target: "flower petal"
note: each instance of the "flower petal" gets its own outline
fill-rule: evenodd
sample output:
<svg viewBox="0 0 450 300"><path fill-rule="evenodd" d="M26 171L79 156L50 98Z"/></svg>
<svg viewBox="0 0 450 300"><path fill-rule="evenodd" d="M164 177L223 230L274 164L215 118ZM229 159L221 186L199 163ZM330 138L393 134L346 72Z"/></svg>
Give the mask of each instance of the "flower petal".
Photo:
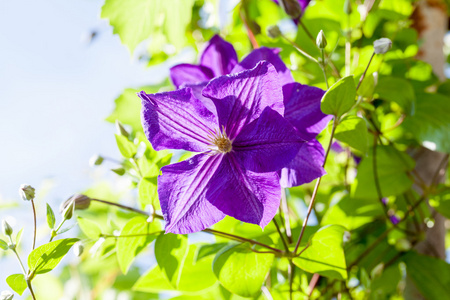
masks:
<svg viewBox="0 0 450 300"><path fill-rule="evenodd" d="M222 155L209 156L204 154L199 154L188 160L166 166L161 169L162 175L158 177L158 192L161 206L166 224L166 232L170 232L178 234L185 234L200 231L223 219L225 215L206 199L206 188L210 185L210 181L218 168L223 157Z"/></svg>
<svg viewBox="0 0 450 300"><path fill-rule="evenodd" d="M276 172L262 173L256 173L243 169L231 153L223 156L222 162L211 180L211 184L206 194L206 198L215 206L224 213L241 221L260 225L261 227L265 227L273 218L276 213L279 206L281 194L281 189L279 183L279 178Z"/></svg>
<svg viewBox="0 0 450 300"><path fill-rule="evenodd" d="M170 77L173 83L177 89L188 84L196 84L202 82L208 81L214 77L213 71L207 67L203 66L199 66L188 64L180 64L175 66L170 69Z"/></svg>
<svg viewBox="0 0 450 300"><path fill-rule="evenodd" d="M236 159L247 169L259 173L277 171L286 166L297 154L304 142L299 136L293 126L278 113L270 108L266 107L260 117L248 125L244 127L240 133L233 142L233 149Z"/></svg>
<svg viewBox="0 0 450 300"><path fill-rule="evenodd" d="M294 82L295 83L290 83L283 86L283 90L285 109L285 118L295 127L302 138L309 141L317 136L327 125L332 118L332 116L323 114L320 108L321 99L325 92L318 88L304 85Z"/></svg>
<svg viewBox="0 0 450 300"><path fill-rule="evenodd" d="M207 67L213 71L214 77L229 74L236 64L237 64L238 60L236 52L231 44L222 39L219 35L214 35L209 42L208 46L206 48L203 52L200 63L203 66Z"/></svg>
<svg viewBox="0 0 450 300"><path fill-rule="evenodd" d="M273 66L267 62L260 62L253 69L230 75L217 77L210 81L207 86L203 89L203 96L212 99L216 107L220 127L224 126L230 139L234 139L243 127L259 117L266 106L268 106L283 115L284 109L281 87L279 82L277 73Z"/></svg>
<svg viewBox="0 0 450 300"><path fill-rule="evenodd" d="M188 88L184 88L176 91L153 94L147 94L143 91L137 94L142 100L142 106L141 117L145 134L156 150L169 149L183 149L188 151L199 152L206 151L209 144L207 136L217 128L217 120L215 115L207 109L203 103L192 95L192 90Z"/></svg>
<svg viewBox="0 0 450 300"><path fill-rule="evenodd" d="M294 159L290 162L288 166L279 171L280 177L280 182L282 187L289 187L298 186L312 181L313 180L326 174L326 173L322 166L324 159L324 150L320 143L314 139L304 144Z"/></svg>
<svg viewBox="0 0 450 300"><path fill-rule="evenodd" d="M260 60L264 60L272 64L278 72L279 78L281 85L283 85L294 81L290 71L286 66L279 56L280 49L274 48L270 48L263 47L254 50L247 56L233 69L232 73L240 72L247 69L251 69L255 67Z"/></svg>

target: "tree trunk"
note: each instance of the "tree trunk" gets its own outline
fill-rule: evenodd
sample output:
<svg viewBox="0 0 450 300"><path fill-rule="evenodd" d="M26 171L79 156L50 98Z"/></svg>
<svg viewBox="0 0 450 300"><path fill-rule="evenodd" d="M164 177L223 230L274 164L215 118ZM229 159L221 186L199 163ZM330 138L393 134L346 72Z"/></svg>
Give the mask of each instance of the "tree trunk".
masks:
<svg viewBox="0 0 450 300"><path fill-rule="evenodd" d="M445 80L444 68L445 62L445 57L443 52L444 40L444 36L447 31L447 24L448 19L445 4L440 0L420 0L412 16L414 23L414 27L418 32L423 44L419 51L418 58L428 63L432 66L434 73L438 76L441 81ZM438 181L442 182L447 165L446 160L446 154L432 151L425 148L421 148L411 154L416 162L416 170L419 177L424 180L427 186L431 185L436 173ZM445 235L446 231L444 226L445 218L435 211L434 209L430 208L431 213L434 218L434 224L431 228L423 227L426 231L425 235L425 239L416 245L415 249L420 253L440 258L445 260ZM405 299L425 299L419 292L411 281L407 278L407 285L404 293ZM443 169L438 171L439 167Z"/></svg>

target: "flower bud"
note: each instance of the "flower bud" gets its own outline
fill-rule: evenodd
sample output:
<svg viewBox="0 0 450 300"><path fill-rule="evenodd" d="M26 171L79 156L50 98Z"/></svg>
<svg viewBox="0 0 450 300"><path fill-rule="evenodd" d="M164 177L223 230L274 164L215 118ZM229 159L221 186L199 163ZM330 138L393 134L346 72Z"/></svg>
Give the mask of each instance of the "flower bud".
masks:
<svg viewBox="0 0 450 300"><path fill-rule="evenodd" d="M117 175L122 176L125 174L125 169L121 167L118 168L111 169L111 171L112 171L117 174Z"/></svg>
<svg viewBox="0 0 450 300"><path fill-rule="evenodd" d="M89 162L90 166L101 165L104 159L102 156L98 155L94 155L93 158L92 156Z"/></svg>
<svg viewBox="0 0 450 300"><path fill-rule="evenodd" d="M279 2L281 7L283 8L287 15L289 15L291 18L296 19L300 17L302 13L302 9L298 1L299 0L280 0Z"/></svg>
<svg viewBox="0 0 450 300"><path fill-rule="evenodd" d="M122 135L126 137L129 137L129 133L128 132L121 123L117 120L115 121L117 122L115 122L117 134Z"/></svg>
<svg viewBox="0 0 450 300"><path fill-rule="evenodd" d="M272 26L269 26L267 30L267 33L269 37L274 39L275 38L279 37L281 34L281 32L278 26L276 25Z"/></svg>
<svg viewBox="0 0 450 300"><path fill-rule="evenodd" d="M79 241L75 243L73 247L73 251L76 256L79 257L81 256L84 250L84 246L82 242L80 241Z"/></svg>
<svg viewBox="0 0 450 300"><path fill-rule="evenodd" d="M74 203L75 202L71 201L63 212L63 214L62 214L64 219L66 220L70 220L72 218L74 209Z"/></svg>
<svg viewBox="0 0 450 300"><path fill-rule="evenodd" d="M319 49L324 49L327 45L327 41L325 36L323 30L320 30L320 31L316 39L316 44Z"/></svg>
<svg viewBox="0 0 450 300"><path fill-rule="evenodd" d="M32 186L24 184L23 183L20 187L19 191L20 197L21 195L22 200L27 201L33 200L35 196L35 190Z"/></svg>
<svg viewBox="0 0 450 300"><path fill-rule="evenodd" d="M0 300L12 300L14 298L14 294L11 292L7 290L3 291L2 291L0 295Z"/></svg>
<svg viewBox="0 0 450 300"><path fill-rule="evenodd" d="M7 236L11 236L13 232L13 230L11 226L5 221L7 220L3 220L2 223L3 233Z"/></svg>
<svg viewBox="0 0 450 300"><path fill-rule="evenodd" d="M392 42L390 39L386 38L380 38L382 39L375 40L373 44L374 48L374 52L377 54L383 54L390 50L392 46Z"/></svg>
<svg viewBox="0 0 450 300"><path fill-rule="evenodd" d="M351 2L351 0L345 0L344 5L344 12L345 14L350 15L352 11Z"/></svg>
<svg viewBox="0 0 450 300"><path fill-rule="evenodd" d="M69 206L74 204L74 209L77 210L83 210L89 208L92 199L85 195L81 194L75 194L70 197L64 202L61 204L60 209L60 213L64 216L65 211L66 211Z"/></svg>

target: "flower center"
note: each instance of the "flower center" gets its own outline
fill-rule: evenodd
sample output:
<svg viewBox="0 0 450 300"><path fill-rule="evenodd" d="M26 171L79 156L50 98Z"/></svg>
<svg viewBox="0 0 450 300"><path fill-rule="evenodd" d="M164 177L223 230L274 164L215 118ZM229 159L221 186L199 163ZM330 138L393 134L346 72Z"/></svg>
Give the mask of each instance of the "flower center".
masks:
<svg viewBox="0 0 450 300"><path fill-rule="evenodd" d="M209 148L213 153L213 154L222 153L227 153L231 151L232 149L232 142L227 135L224 127L222 127L222 130L215 130L209 137L208 135L208 139L210 143Z"/></svg>

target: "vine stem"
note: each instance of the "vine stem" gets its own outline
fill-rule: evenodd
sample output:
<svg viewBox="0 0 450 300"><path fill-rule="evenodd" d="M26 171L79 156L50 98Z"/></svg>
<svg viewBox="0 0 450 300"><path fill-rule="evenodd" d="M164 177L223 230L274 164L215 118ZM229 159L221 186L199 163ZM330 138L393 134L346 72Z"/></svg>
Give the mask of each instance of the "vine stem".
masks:
<svg viewBox="0 0 450 300"><path fill-rule="evenodd" d="M33 300L36 300L33 289L31 285L31 281L28 277L27 273L20 257L15 247L11 249L14 253L17 259L22 270L24 276L26 280L27 286L29 289ZM9 236L10 241L13 246L14 244L12 238Z"/></svg>
<svg viewBox="0 0 450 300"><path fill-rule="evenodd" d="M287 242L286 242L284 237L282 233L278 224L278 223L274 217L272 220L279 234L282 241L284 247L286 251L286 253L289 253L289 248Z"/></svg>
<svg viewBox="0 0 450 300"><path fill-rule="evenodd" d="M36 249L35 248L36 238L37 224L36 211L34 201L34 199L31 199L31 203L32 207L34 222L34 232L33 237L32 250Z"/></svg>
<svg viewBox="0 0 450 300"><path fill-rule="evenodd" d="M281 34L281 37L289 43L299 52L307 58L316 63L320 65L319 61L315 58L310 55L305 51L298 45L294 42L287 38L285 35Z"/></svg>
<svg viewBox="0 0 450 300"><path fill-rule="evenodd" d="M312 196L308 208L307 214L302 226L301 232L296 244L295 248L293 252L294 256L297 252L299 247L305 231L310 214L311 214L320 184L322 177L319 177L316 182ZM336 117L336 115L333 119L333 121L332 130L328 146L324 159L322 166L323 167L325 166L331 147L335 131L337 126Z"/></svg>
<svg viewBox="0 0 450 300"><path fill-rule="evenodd" d="M321 66L324 76L324 78L326 85L328 91L329 87L326 71L325 56L325 50L323 49L321 49L322 59Z"/></svg>
<svg viewBox="0 0 450 300"><path fill-rule="evenodd" d="M258 245L274 252L279 255L284 254L284 251L259 242L254 240L231 234L216 230L207 228L208 229L201 230L204 232L225 237L229 239L241 242L247 242L253 245ZM151 214L144 211L127 206L112 202L104 200L96 199L90 199L101 203L118 207L127 210L140 214L151 217L163 220L163 216L155 213Z"/></svg>
<svg viewBox="0 0 450 300"><path fill-rule="evenodd" d="M373 53L361 77L356 88L356 92L358 90L361 85L361 84L364 79L370 65L372 61L374 56L375 56L375 52L373 52Z"/></svg>

